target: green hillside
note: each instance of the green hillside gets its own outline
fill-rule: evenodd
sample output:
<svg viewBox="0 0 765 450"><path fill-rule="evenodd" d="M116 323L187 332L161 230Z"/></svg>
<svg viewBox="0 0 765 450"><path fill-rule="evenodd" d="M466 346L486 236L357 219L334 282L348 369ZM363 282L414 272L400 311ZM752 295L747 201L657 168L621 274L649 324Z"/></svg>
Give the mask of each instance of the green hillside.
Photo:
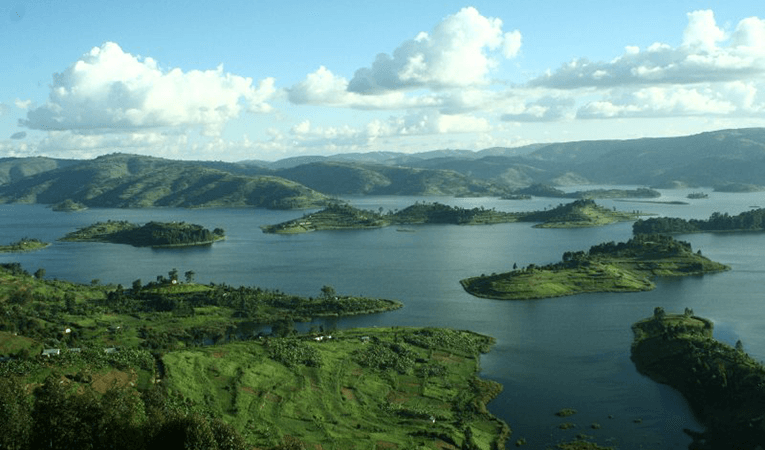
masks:
<svg viewBox="0 0 765 450"><path fill-rule="evenodd" d="M321 206L327 201L326 196L295 182L272 176L259 176L237 175L192 162L175 161L136 155L113 154L82 162L72 166L40 173L0 187L0 202L56 204L69 199L89 207L198 207L253 206L280 209L303 208Z"/></svg>

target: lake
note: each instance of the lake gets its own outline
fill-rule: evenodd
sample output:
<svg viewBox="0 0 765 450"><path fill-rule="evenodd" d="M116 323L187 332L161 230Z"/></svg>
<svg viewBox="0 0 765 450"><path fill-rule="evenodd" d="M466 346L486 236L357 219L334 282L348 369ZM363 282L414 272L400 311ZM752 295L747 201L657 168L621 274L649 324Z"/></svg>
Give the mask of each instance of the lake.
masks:
<svg viewBox="0 0 765 450"><path fill-rule="evenodd" d="M509 423L513 431L508 447L523 436L531 448L543 448L582 432L596 437L598 443L625 449L653 447L685 449L690 441L682 428L701 430L680 394L637 373L629 358L632 322L651 315L655 306L662 306L669 312L682 312L686 306L716 322L715 337L731 344L741 338L748 353L759 360L765 359L765 321L761 320L765 266L765 233L737 234L700 234L679 236L709 258L733 266L730 272L697 277L658 280L655 291L623 294L594 294L521 302L495 301L472 297L463 291L458 280L469 276L509 271L513 265L557 263L565 251L585 250L604 241L626 241L631 235L631 222L586 229L536 229L525 223L478 226L425 225L407 227L415 232L398 232L395 227L374 230L330 231L296 235L263 234L258 227L300 217L305 211L273 211L258 209L93 209L76 213L58 213L39 205L0 205L0 244L27 237L53 242L52 246L35 253L0 255L0 262L19 262L30 272L44 267L47 277L89 283L94 279L127 287L137 278L146 283L176 267L181 272L195 270L197 281L262 287L307 296L318 296L323 285L331 285L340 293L402 300L405 308L389 313L315 322L342 328L360 326L441 326L471 330L496 337L497 345L481 359L482 376L502 383L505 391L488 406L491 411ZM227 239L208 247L177 249L151 249L104 243L67 243L54 241L74 229L110 219L144 223L150 221L182 221L226 229ZM666 190L659 201L686 200L688 206L602 200L597 203L622 210L638 210L667 216L705 219L715 211L737 214L763 202L763 194L710 193L709 199L689 200L684 197L690 190ZM511 201L489 198L410 197L347 197L354 206L370 209L394 210L424 199L464 207L482 206L504 211L527 211L551 207L571 200L537 198L527 201ZM564 420L553 415L562 408L575 408L579 413ZM557 426L565 420L579 425L577 429L561 431Z"/></svg>

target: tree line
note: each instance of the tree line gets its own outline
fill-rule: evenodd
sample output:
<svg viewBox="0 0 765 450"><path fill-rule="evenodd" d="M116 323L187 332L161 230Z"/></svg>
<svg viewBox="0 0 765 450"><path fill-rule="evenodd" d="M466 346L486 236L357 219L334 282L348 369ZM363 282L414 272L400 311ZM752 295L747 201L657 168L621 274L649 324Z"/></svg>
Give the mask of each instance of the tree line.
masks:
<svg viewBox="0 0 765 450"><path fill-rule="evenodd" d="M765 227L765 208L759 208L732 216L727 213L714 212L707 220L693 219L686 220L681 218L665 217L652 218L636 221L633 225L633 233L687 233L721 231L762 231Z"/></svg>

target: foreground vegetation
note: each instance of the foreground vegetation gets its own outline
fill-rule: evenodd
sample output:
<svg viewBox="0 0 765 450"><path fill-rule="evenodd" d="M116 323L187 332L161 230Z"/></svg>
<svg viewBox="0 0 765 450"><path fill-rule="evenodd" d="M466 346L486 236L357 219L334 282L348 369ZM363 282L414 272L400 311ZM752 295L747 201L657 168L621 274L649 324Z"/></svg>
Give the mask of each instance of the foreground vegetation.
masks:
<svg viewBox="0 0 765 450"><path fill-rule="evenodd" d="M743 212L734 216L724 213L714 212L708 220L673 218L669 217L653 218L637 221L633 226L633 233L679 233L718 232L755 231L765 231L765 207Z"/></svg>
<svg viewBox="0 0 765 450"><path fill-rule="evenodd" d="M67 234L61 241L80 242L85 242L89 241L119 243L132 245L138 247L153 247L157 248L202 245L208 245L225 238L225 231L219 227L211 231L199 225L182 222L150 222L141 226L125 221L110 221L104 222L99 222Z"/></svg>
<svg viewBox="0 0 765 450"><path fill-rule="evenodd" d="M503 448L509 433L508 426L488 413L484 405L501 391L501 385L477 379L479 353L488 351L493 339L470 332L441 329L404 329L314 330L308 335L297 335L292 321L325 315L339 316L384 311L402 306L396 301L339 296L331 286L323 286L317 298L304 298L253 288L195 284L193 271L185 272L186 282L181 282L176 269L148 284L136 280L130 290L119 286L101 286L95 279L91 286L44 279L44 271L31 276L17 264L0 265L0 448L28 449L45 448L154 448L161 441L169 448L240 449L300 449L307 445L335 444L340 448L363 446L389 448ZM270 324L267 330L252 325Z"/></svg>
<svg viewBox="0 0 765 450"><path fill-rule="evenodd" d="M32 238L23 238L18 241L11 243L7 245L0 245L0 253L9 253L26 252L38 250L43 249L51 244Z"/></svg>
<svg viewBox="0 0 765 450"><path fill-rule="evenodd" d="M233 425L250 443L259 447L276 445L287 435L309 448L329 445L333 448L451 448L502 449L510 431L507 426L487 412L485 404L501 391L501 385L477 379L478 355L489 348L491 338L469 332L441 329L375 328L346 330L326 335L274 338L169 353L162 358L168 374L164 382L170 390L203 406Z"/></svg>
<svg viewBox="0 0 765 450"><path fill-rule="evenodd" d="M479 225L519 222L541 222L538 227L563 228L600 226L620 221L635 220L640 216L636 213L629 213L612 210L599 206L592 200L578 200L565 205L561 205L546 211L523 212L519 213L504 212L478 207L469 209L437 203L422 203L418 202L399 211L378 212L358 209L346 204L336 203L318 212L275 225L269 225L261 227L265 233L291 234L322 230L362 229L385 227L391 225L436 224Z"/></svg>
<svg viewBox="0 0 765 450"><path fill-rule="evenodd" d="M505 273L479 276L461 280L462 287L472 295L485 298L513 300L548 298L592 292L630 292L652 290L655 286L651 279L656 276L687 276L729 270L727 266L712 261L698 253L693 253L689 243L661 235L637 235L625 243L604 243L591 247L588 252L565 252L560 263L538 267L534 264Z"/></svg>
<svg viewBox="0 0 765 450"><path fill-rule="evenodd" d="M688 308L684 314L666 314L661 307L655 309L653 317L642 320L633 325L634 339L630 356L639 371L658 382L670 385L682 393L698 418L708 429L704 434L694 434L694 448L711 449L726 448L746 450L765 447L765 367L745 353L740 341L733 347L717 341L712 337L713 325L711 321L694 315Z"/></svg>

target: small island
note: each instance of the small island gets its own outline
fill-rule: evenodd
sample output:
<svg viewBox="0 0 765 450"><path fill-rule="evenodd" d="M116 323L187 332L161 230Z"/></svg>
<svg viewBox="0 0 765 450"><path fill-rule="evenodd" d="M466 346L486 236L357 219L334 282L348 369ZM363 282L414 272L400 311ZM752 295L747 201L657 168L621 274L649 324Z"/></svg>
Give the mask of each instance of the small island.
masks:
<svg viewBox="0 0 765 450"><path fill-rule="evenodd" d="M32 238L23 238L18 241L11 243L7 245L0 245L0 253L17 253L34 251L42 249L50 245L51 244Z"/></svg>
<svg viewBox="0 0 765 450"><path fill-rule="evenodd" d="M591 247L588 252L581 251L564 253L561 262L539 267L534 264L505 273L479 276L461 280L462 287L472 295L483 298L510 300L538 299L597 292L633 292L650 290L656 287L651 278L658 276L687 276L729 270L728 266L712 261L698 253L693 252L690 244L664 235L646 235L640 234L623 243L608 242Z"/></svg>
<svg viewBox="0 0 765 450"><path fill-rule="evenodd" d="M346 204L336 203L316 213L307 214L300 218L274 225L261 226L264 233L291 234L323 230L365 229L386 227L392 225L439 224L468 225L481 225L520 222L542 222L536 227L553 228L567 228L600 226L621 221L636 220L641 214L618 211L600 206L590 199L582 199L544 211L522 212L504 212L478 207L469 209L447 205L436 202L432 203L418 202L399 211L385 213L358 209Z"/></svg>
<svg viewBox="0 0 765 450"><path fill-rule="evenodd" d="M68 199L63 201L55 204L51 206L51 210L58 212L77 212L86 210L87 206L81 203Z"/></svg>
<svg viewBox="0 0 765 450"><path fill-rule="evenodd" d="M527 195L539 197L556 198L595 199L636 198L656 198L661 196L660 192L656 190L648 188L624 189L598 189L584 190L567 193L555 187L539 183L517 190L511 194L522 195Z"/></svg>
<svg viewBox="0 0 765 450"><path fill-rule="evenodd" d="M656 307L653 317L642 320L633 325L634 339L631 350L631 358L639 372L658 382L671 386L683 394L700 422L708 428L704 433L690 433L694 438L694 448L714 449L719 448L753 449L765 447L765 367L745 353L742 342L738 341L734 347L713 339L713 324L710 320L694 315L693 311L686 308L685 314L668 314L660 307Z"/></svg>
<svg viewBox="0 0 765 450"><path fill-rule="evenodd" d="M114 221L110 220L106 222L99 222L67 234L60 240L71 242L106 242L132 245L138 247L145 247L162 248L205 245L209 245L219 240L225 239L225 231L219 227L211 231L199 225L182 222L150 222L144 225L140 225L124 221Z"/></svg>

